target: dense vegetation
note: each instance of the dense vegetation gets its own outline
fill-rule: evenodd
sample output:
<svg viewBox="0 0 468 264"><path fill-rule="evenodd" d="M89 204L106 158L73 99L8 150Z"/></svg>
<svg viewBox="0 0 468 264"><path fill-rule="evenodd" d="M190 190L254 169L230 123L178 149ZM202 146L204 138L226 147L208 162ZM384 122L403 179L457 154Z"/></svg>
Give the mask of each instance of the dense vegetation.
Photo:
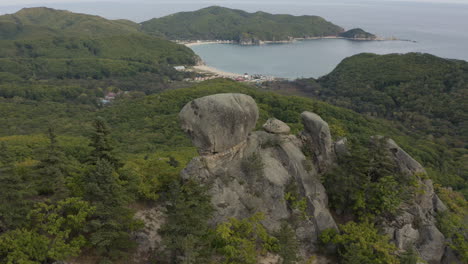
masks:
<svg viewBox="0 0 468 264"><path fill-rule="evenodd" d="M9 39L38 38L57 36L64 34L71 35L85 35L89 37L94 36L92 37L119 35L123 33L134 33L138 32L139 24L125 20L108 20L101 17L83 14L72 13L68 11L57 10L43 7L38 8L25 8L14 14L0 16L0 39Z"/></svg>
<svg viewBox="0 0 468 264"><path fill-rule="evenodd" d="M302 16L298 17L289 15L275 15L263 12L249 13L243 11L214 6L191 12L182 12L160 18L156 18L142 23L142 30L150 34L158 36L163 36L169 39L178 40L228 40L239 41L242 39L254 39L268 41L274 41L287 40L290 38L297 38L327 36L335 36L344 30L340 27L335 25L318 16Z"/></svg>
<svg viewBox="0 0 468 264"><path fill-rule="evenodd" d="M276 117L288 123L295 133L302 128L299 115L304 110L317 112L329 123L335 138L345 136L357 144L365 144L371 135L380 134L390 136L417 158L438 159L438 146L425 139L404 134L387 122L364 117L354 112L309 99L298 97L288 97L260 91L228 80L213 80L190 88L168 91L150 96L122 97L106 107L71 101L50 101L47 88L41 101L22 97L4 98L0 106L0 112L4 113L0 130L0 200L9 202L0 205L0 260L20 256L37 264L44 260L60 260L83 253L97 260L127 259L134 245L128 234L141 227L141 223L132 220L131 204L157 203L166 204L169 219L161 233L169 250L163 254L156 252L154 258L162 263L179 263L185 259L198 260L209 259L216 256L227 263L249 263L259 252L272 251L293 260L297 258L294 243L294 235L286 224L280 233L266 235L258 224L261 215L248 219L235 219L212 230L207 224L212 209L205 190L195 182L180 182L178 173L196 153L190 142L179 127L177 115L183 105L193 99L206 95L225 92L238 92L253 95L260 108L259 128L269 117ZM69 224L57 219L33 220L43 216L40 210L57 211L59 216L77 221ZM379 201L365 201L366 208L378 213ZM455 216L450 219L459 225L447 224L448 233L462 227ZM260 233L252 234L245 233L253 224ZM64 210L64 205L68 208L81 208L85 211ZM61 183L51 188L49 182ZM398 198L390 195L390 199Z"/></svg>
<svg viewBox="0 0 468 264"><path fill-rule="evenodd" d="M359 145L355 144L350 150L348 154L340 157L338 161L338 166L330 173L324 177L324 185L330 198L330 206L341 214L350 214L360 219L371 219L376 216L390 216L395 214L401 203L409 199L415 191L417 184L417 177L410 175L405 175L401 173L394 162L389 156L385 146L387 138L376 139L375 138L365 145Z"/></svg>
<svg viewBox="0 0 468 264"><path fill-rule="evenodd" d="M430 159L421 156L420 159L433 179L445 186L449 186L467 195L468 185L467 134L468 110L466 100L468 89L468 62L444 59L428 54L409 53L404 55L394 54L387 55L361 54L353 56L342 61L333 72L318 79L305 79L271 85L271 88L295 90L304 95L322 100L369 116L387 119L393 121L394 127L420 138L425 138L438 148L438 154Z"/></svg>
<svg viewBox="0 0 468 264"><path fill-rule="evenodd" d="M185 75L174 70L174 65L193 65L197 57L189 48L139 32L138 25L128 21L115 21L93 16L45 8L31 8L22 10L14 14L0 16L0 76L1 96L9 98L17 96L32 99L40 99L46 94L51 97L46 99L92 101L108 92L139 90L148 93L160 90L170 81L183 79Z"/></svg>

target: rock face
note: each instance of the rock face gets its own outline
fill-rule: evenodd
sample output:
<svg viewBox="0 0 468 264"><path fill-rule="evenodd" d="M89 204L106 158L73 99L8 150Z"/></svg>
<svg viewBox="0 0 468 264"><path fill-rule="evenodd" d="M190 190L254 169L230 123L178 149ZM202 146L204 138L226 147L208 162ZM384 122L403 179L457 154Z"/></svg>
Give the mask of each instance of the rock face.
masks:
<svg viewBox="0 0 468 264"><path fill-rule="evenodd" d="M319 179L318 164L310 158L306 157L302 151L304 147L317 150L323 163L332 163L326 158L331 156L331 138L327 124L320 117L316 116L317 124L309 124L313 132L320 131L320 136L309 142L305 142L295 136L285 134L291 129L281 121L272 118L263 126L269 133L263 131L251 132L254 128L257 114L256 105L244 96L236 95L236 98L242 98L244 109L239 109L239 100L231 100L232 95L216 95L209 97L201 98L187 104L180 114L183 126L204 155L193 159L182 173L183 178L196 178L202 183L211 186L212 203L216 209L213 224L228 220L229 217L245 218L256 212L263 212L265 216L263 223L269 231L277 231L284 220L291 223L302 246L302 252L306 254L316 250L318 234L326 228L338 228L328 209L328 199L324 188ZM295 197L296 201L303 201L307 206L300 210L286 195ZM239 111L244 118L235 117L235 123L224 117L238 115ZM223 140L229 140L229 144L224 144ZM303 145L313 142L315 145ZM222 97L222 103L217 102ZM307 116L314 114L308 112ZM310 135L311 131L304 134Z"/></svg>
<svg viewBox="0 0 468 264"><path fill-rule="evenodd" d="M442 258L446 249L445 238L435 225L436 221L435 217L437 213L447 210L447 208L435 193L433 187L432 181L428 179L419 179L418 184L420 189L414 197L409 202L402 205L401 208L402 213L394 219L387 219L383 225L395 242L399 249L406 250L414 246L423 260L430 264L441 263ZM387 140L387 147L390 152L392 157L402 173L408 174L425 175L425 170L421 165L397 145L392 139Z"/></svg>
<svg viewBox="0 0 468 264"><path fill-rule="evenodd" d="M402 173L407 174L425 174L426 172L422 165L420 164L415 160L407 153L396 144L396 142L391 139L388 139L387 144L388 148L392 154L394 159L399 167Z"/></svg>
<svg viewBox="0 0 468 264"><path fill-rule="evenodd" d="M149 260L153 251L162 245L160 245L162 239L158 232L159 228L166 222L166 216L162 207L155 207L153 208L147 208L137 211L135 215L135 219L141 220L144 224L143 229L133 234L134 238L138 245L135 251L133 258L135 263L148 263Z"/></svg>
<svg viewBox="0 0 468 264"><path fill-rule="evenodd" d="M200 98L192 101L183 108L179 115L183 129L188 133L192 140L194 145L198 148L200 154L205 155L222 152L231 148L246 139L248 135L254 128L258 118L258 109L254 100L249 96L242 94L218 94Z"/></svg>
<svg viewBox="0 0 468 264"><path fill-rule="evenodd" d="M318 179L335 164L336 155L343 155L348 152L345 138L333 143L328 124L319 116L308 111L301 114L305 130L298 136L288 135L290 128L278 119L271 119L263 126L266 131L252 132L258 117L257 106L251 97L239 94L219 94L194 100L186 105L180 114L182 126L190 136L202 155L192 160L181 174L184 179L196 179L203 184L210 186L210 193L215 212L212 222L213 226L232 217L239 218L248 217L257 212L262 212L266 216L262 224L271 232L278 230L282 222L288 222L295 231L303 257L317 251L317 241L319 233L328 228L338 228L328 208L328 198L325 189ZM401 251L414 248L427 263L433 264L454 259L454 254L446 245L444 237L435 224L435 213L445 211L446 207L435 193L431 180L421 178L426 173L423 167L392 140L387 140L387 147L390 155L403 173L417 175L419 180L419 190L410 201L402 205L397 216L383 219L380 224ZM293 201L300 201L305 207L298 206Z"/></svg>
<svg viewBox="0 0 468 264"><path fill-rule="evenodd" d="M303 112L301 115L305 130L302 134L303 140L308 143L307 147L309 151L313 156L314 161L318 164L318 168L319 172L324 173L330 166L334 160L334 152L332 146L332 140L328 123L325 122L321 117L314 113L308 112Z"/></svg>
<svg viewBox="0 0 468 264"><path fill-rule="evenodd" d="M275 118L271 118L267 120L267 121L263 126L264 130L270 133L277 134L289 134L290 132L290 127L285 123Z"/></svg>

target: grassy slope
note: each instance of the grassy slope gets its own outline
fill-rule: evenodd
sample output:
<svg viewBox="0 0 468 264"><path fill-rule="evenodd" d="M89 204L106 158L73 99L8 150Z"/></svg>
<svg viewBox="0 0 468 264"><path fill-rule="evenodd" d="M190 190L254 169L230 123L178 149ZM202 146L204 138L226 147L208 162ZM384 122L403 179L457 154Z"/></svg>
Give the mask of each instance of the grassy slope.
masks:
<svg viewBox="0 0 468 264"><path fill-rule="evenodd" d="M249 13L243 11L214 6L206 8L193 12L184 12L178 13L161 18L156 18L142 23L142 30L151 34L160 36L164 36L170 39L186 40L209 39L239 40L240 35L245 34L261 40L284 40L290 37L306 37L336 35L344 30L342 28L331 23L318 16L308 16L274 15L263 12Z"/></svg>

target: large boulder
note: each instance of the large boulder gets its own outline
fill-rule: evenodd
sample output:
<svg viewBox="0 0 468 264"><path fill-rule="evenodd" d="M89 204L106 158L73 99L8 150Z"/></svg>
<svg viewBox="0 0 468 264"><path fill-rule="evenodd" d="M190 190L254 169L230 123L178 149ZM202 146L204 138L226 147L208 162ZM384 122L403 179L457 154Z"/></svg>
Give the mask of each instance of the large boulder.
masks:
<svg viewBox="0 0 468 264"><path fill-rule="evenodd" d="M194 100L185 105L179 115L182 127L189 135L200 154L205 155L223 152L244 141L248 135L255 127L259 114L257 106L253 98L247 95L241 94L226 93L207 96L200 98Z"/></svg>
<svg viewBox="0 0 468 264"><path fill-rule="evenodd" d="M445 251L446 243L445 238L441 232L437 228L435 225L425 225L420 230L421 237L420 238L420 243L417 248L423 260L427 261L427 263L432 264L440 264Z"/></svg>
<svg viewBox="0 0 468 264"><path fill-rule="evenodd" d="M319 172L322 173L326 172L326 171L334 161L334 153L332 143L332 139L328 123L323 120L320 116L314 113L305 111L301 115L305 131L302 134L303 139L306 143L306 146L312 155L314 160L318 165Z"/></svg>
<svg viewBox="0 0 468 264"><path fill-rule="evenodd" d="M415 160L406 152L398 146L394 140L390 139L388 139L387 144L388 149L390 150L392 154L394 159L399 167L401 172L407 174L425 174L426 172L424 168L420 163Z"/></svg>
<svg viewBox="0 0 468 264"><path fill-rule="evenodd" d="M291 129L290 128L287 124L275 118L271 118L267 120L267 121L263 126L264 130L270 133L277 134L289 134Z"/></svg>

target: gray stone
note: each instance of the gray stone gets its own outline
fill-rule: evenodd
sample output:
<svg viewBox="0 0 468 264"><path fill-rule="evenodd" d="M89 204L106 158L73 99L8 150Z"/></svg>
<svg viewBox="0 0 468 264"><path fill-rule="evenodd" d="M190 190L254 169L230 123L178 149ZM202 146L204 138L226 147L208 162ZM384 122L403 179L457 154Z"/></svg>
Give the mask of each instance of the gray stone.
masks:
<svg viewBox="0 0 468 264"><path fill-rule="evenodd" d="M444 254L445 248L445 238L441 232L433 225L428 225L420 229L420 238L421 244L417 247L423 260L427 261L428 264L439 264Z"/></svg>
<svg viewBox="0 0 468 264"><path fill-rule="evenodd" d="M437 195L434 195L433 198L433 204L435 212L437 213L446 212L444 211L448 210L447 206L443 203Z"/></svg>
<svg viewBox="0 0 468 264"><path fill-rule="evenodd" d="M387 141L388 147L392 154L398 166L403 173L410 174L426 174L426 172L422 165L411 157L411 156L398 146L394 140L390 139Z"/></svg>
<svg viewBox="0 0 468 264"><path fill-rule="evenodd" d="M199 153L203 155L218 153L223 152L244 141L248 135L255 127L258 117L258 108L253 98L247 95L227 93L228 94L217 94L195 99L184 106L179 115L183 130L187 132L191 138L193 143L198 149Z"/></svg>
<svg viewBox="0 0 468 264"><path fill-rule="evenodd" d="M296 219L292 224L301 244L301 251L311 253L317 250L317 240L320 232L328 228L338 228L328 208L328 198L324 188L319 179L320 175L317 162L306 157L302 151L303 147L303 139L295 136L281 134L286 132L286 128L276 129L269 129L272 125L264 125L270 133L262 131L253 132L248 135L244 133L246 140L236 140L228 150L227 145L223 147L224 151L214 151L210 148L204 148L206 154L193 159L183 171L181 175L183 179L196 178L200 183L210 185L210 193L215 211L211 224L215 225L232 217L240 219L251 216L255 212L264 212L265 218L262 223L268 231L273 232L278 230L282 222ZM326 159L332 147L327 123L315 124L316 128L307 132L307 136L312 137L326 146L320 149L326 149L326 154L319 157L322 162L332 163ZM202 141L196 138L210 130L206 121L203 128L193 129L198 125L187 121L183 129L191 131L192 136L199 146L212 146L208 142L214 142L209 140ZM293 190L297 198L305 201L307 206L304 212L291 208L291 204L285 199L285 194ZM182 111L183 120L191 120L186 116L195 117L194 108L189 104ZM260 159L255 166L248 165L249 158L255 155ZM222 109L229 109L233 107L228 105L238 103L228 100L230 103L223 104ZM277 124L282 121L276 120L271 120L266 123ZM197 98L196 103L200 114L200 103ZM319 136L313 135L313 131L324 134ZM209 111L214 115L219 115L214 111ZM266 144L266 142L278 142L274 144ZM203 132L193 133L196 129ZM238 134L236 130L229 134ZM234 129L242 129L234 125ZM309 123L309 128L315 125ZM322 119L316 117L317 122ZM211 120L211 116L206 119Z"/></svg>
<svg viewBox="0 0 468 264"><path fill-rule="evenodd" d="M455 252L448 246L445 249L444 255L441 262L443 264L463 264L463 263L459 258Z"/></svg>
<svg viewBox="0 0 468 264"><path fill-rule="evenodd" d="M135 213L135 219L142 221L144 223L144 227L140 230L133 234L133 238L137 243L138 245L135 251L134 256L135 263L146 263L154 250L161 247L161 243L162 239L158 232L160 228L166 221L166 215L163 208L158 206L158 207L147 208L139 210Z"/></svg>
<svg viewBox="0 0 468 264"><path fill-rule="evenodd" d="M342 138L334 143L334 149L337 156L343 156L348 154L349 152L347 146L347 138Z"/></svg>
<svg viewBox="0 0 468 264"><path fill-rule="evenodd" d="M332 138L330 132L329 126L321 117L314 113L309 112L305 111L301 115L305 130L302 134L309 150L313 155L314 160L318 164L319 172L321 173L325 172L334 161L334 154L332 148Z"/></svg>
<svg viewBox="0 0 468 264"><path fill-rule="evenodd" d="M407 224L400 229L395 232L395 234L396 246L400 249L407 249L411 248L418 239L419 237L419 231L415 229L410 225L412 224Z"/></svg>
<svg viewBox="0 0 468 264"><path fill-rule="evenodd" d="M435 225L436 221L435 217L437 212L441 212L447 209L447 208L434 192L433 184L431 180L417 177L418 187L413 198L400 206L399 210L401 213L392 220L388 219L382 224L384 228L395 228L394 243L401 249L406 249L410 247L415 247L423 260L430 264L440 263L445 250L445 238ZM387 146L390 153L402 173L413 175L421 176L426 173L422 166L408 154L397 145L393 140L389 139Z"/></svg>
<svg viewBox="0 0 468 264"><path fill-rule="evenodd" d="M267 120L267 121L263 126L264 130L270 133L277 134L289 134L290 132L290 127L285 123L275 118L271 118Z"/></svg>

